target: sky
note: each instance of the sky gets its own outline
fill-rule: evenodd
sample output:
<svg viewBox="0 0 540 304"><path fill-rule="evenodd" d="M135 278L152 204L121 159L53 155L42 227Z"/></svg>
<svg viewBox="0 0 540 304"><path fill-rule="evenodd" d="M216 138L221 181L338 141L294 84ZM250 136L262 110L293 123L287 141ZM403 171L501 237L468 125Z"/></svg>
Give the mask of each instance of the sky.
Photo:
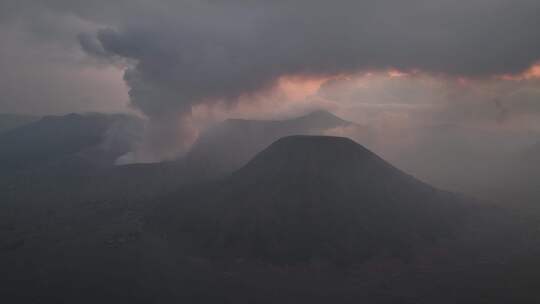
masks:
<svg viewBox="0 0 540 304"><path fill-rule="evenodd" d="M226 117L267 118L292 116L317 108L327 109L350 120L372 126L379 133L378 148L409 145L433 130L450 126L466 133L497 134L507 146L531 142L540 130L540 2L536 0L365 0L219 1L211 0L183 1L161 0L152 1L2 0L0 6L0 111L41 115L91 111L136 113L149 119L144 141L136 157L141 161L171 158L187 149L203 127Z"/></svg>

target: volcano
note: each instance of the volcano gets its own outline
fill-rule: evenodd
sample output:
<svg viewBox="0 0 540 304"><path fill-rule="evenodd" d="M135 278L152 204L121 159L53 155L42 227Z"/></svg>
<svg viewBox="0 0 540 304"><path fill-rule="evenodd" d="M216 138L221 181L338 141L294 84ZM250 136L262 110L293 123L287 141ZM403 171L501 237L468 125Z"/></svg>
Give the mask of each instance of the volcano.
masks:
<svg viewBox="0 0 540 304"><path fill-rule="evenodd" d="M322 135L339 128L350 128L367 138L369 132L368 128L342 119L327 111L319 110L300 117L286 120L258 120L230 119L216 125L203 132L190 151L185 157L185 161L194 165L199 170L207 171L216 176L230 173L240 168L244 165L258 153L280 138L293 135Z"/></svg>
<svg viewBox="0 0 540 304"><path fill-rule="evenodd" d="M184 246L186 250L198 255L220 257L261 259L273 263L298 264L321 260L339 264L355 263L375 255L384 254L406 258L413 247L435 242L439 239L451 236L463 213L463 203L461 198L423 183L395 168L367 149L349 139L338 137L314 136L290 136L278 140L260 153L245 166L220 182L203 185L189 191L182 191L164 200L148 219L149 225L167 235L170 240Z"/></svg>
<svg viewBox="0 0 540 304"><path fill-rule="evenodd" d="M458 195L438 190L395 168L366 148L346 138L317 136L292 136L277 140L237 171L219 180L196 183L189 175L183 176L184 167L156 169L127 167L118 180L105 180L95 185L83 179L86 191L81 190L80 180L74 179L70 185L79 195L32 198L4 203L0 233L0 267L4 273L2 287L12 303L205 303L538 303L538 294L532 283L538 281L537 221L515 216L506 210L482 205ZM117 199L104 199L88 192L105 192L105 184L122 186L115 191ZM177 190L164 196L151 196L151 189L158 186ZM191 184L165 186L161 176L166 173L171 178ZM129 181L130 175L140 175L145 179ZM517 298L531 301L512 301Z"/></svg>

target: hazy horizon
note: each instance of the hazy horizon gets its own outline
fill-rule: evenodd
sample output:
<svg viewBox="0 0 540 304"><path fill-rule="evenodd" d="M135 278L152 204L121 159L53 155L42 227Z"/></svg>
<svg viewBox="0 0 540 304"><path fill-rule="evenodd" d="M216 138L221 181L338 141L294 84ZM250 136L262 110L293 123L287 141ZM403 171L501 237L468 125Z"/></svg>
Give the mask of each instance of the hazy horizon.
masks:
<svg viewBox="0 0 540 304"><path fill-rule="evenodd" d="M0 0L0 291L0 298L10 303L164 303L353 303L522 304L540 303L537 285L540 273L540 0L252 0Z"/></svg>

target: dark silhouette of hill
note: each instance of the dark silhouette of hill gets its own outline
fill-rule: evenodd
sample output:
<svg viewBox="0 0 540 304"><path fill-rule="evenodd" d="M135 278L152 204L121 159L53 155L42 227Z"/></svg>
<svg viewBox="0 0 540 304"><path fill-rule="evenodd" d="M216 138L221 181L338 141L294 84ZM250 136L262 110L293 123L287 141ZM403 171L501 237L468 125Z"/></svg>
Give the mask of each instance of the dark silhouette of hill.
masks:
<svg viewBox="0 0 540 304"><path fill-rule="evenodd" d="M216 175L226 174L240 168L259 152L276 140L282 137L292 135L322 135L327 131L335 128L356 126L359 130L365 128L342 119L326 111L316 111L307 115L292 119L275 121L234 119L230 119L216 125L203 132L185 158L188 163L192 163L200 169Z"/></svg>
<svg viewBox="0 0 540 304"><path fill-rule="evenodd" d="M312 136L291 136L276 141L233 175L218 183L190 191L171 198L156 212L151 222L160 229L170 233L182 243L191 244L196 254L264 259L272 263L308 263L315 260L326 260L336 263L348 263L360 262L369 257L382 253L406 257L413 246L429 243L445 237L450 237L463 215L463 202L454 195L437 190L396 169L368 150L349 139L336 137Z"/></svg>
<svg viewBox="0 0 540 304"><path fill-rule="evenodd" d="M13 130L0 137L0 145L9 147L0 152L0 165L3 169L0 175L0 185L7 190L0 194L1 199L26 203L41 200L53 202L66 200L67 196L73 200L86 201L90 200L135 199L168 193L182 185L217 178L231 172L273 142L272 138L282 133L296 132L301 133L310 129L321 133L323 129L342 124L350 124L326 112L320 111L293 120L277 121L241 121L237 129L224 128L226 135L209 139L206 144L197 144L187 157L173 161L150 164L135 164L120 166L113 166L116 159L131 149L141 128L139 121L131 117L120 115L76 114L48 117L34 123ZM253 137L242 137L247 125L253 125ZM245 141L246 150L236 143ZM272 136L265 135L271 130L276 130ZM32 208L43 209L37 205ZM236 125L234 119L231 124Z"/></svg>
<svg viewBox="0 0 540 304"><path fill-rule="evenodd" d="M70 114L63 116L47 116L37 121L12 129L0 134L0 165L4 173L28 169L34 170L42 166L52 166L51 171L61 167L65 169L71 166L79 166L83 164L90 166L105 165L113 165L116 158L130 150L134 135L129 129L140 129L140 122L136 118L124 115L84 114Z"/></svg>
<svg viewBox="0 0 540 304"><path fill-rule="evenodd" d="M439 191L399 171L365 148L345 138L310 136L292 136L276 141L239 170L220 180L195 184L181 162L111 168L113 178L104 178L101 173L83 178L51 179L42 185L14 185L22 189L0 191L0 282L2 298L11 303L360 303L536 303L539 297L533 282L537 281L540 250L536 218L526 225L516 224L527 217L480 205L453 194ZM169 179L178 181L176 186L162 184ZM53 184L57 195L46 192ZM159 195L173 189L177 191L163 197ZM25 189L34 194L24 197Z"/></svg>
<svg viewBox="0 0 540 304"><path fill-rule="evenodd" d="M37 116L27 115L16 114L0 113L0 133L16 128L35 121L39 119L41 117Z"/></svg>

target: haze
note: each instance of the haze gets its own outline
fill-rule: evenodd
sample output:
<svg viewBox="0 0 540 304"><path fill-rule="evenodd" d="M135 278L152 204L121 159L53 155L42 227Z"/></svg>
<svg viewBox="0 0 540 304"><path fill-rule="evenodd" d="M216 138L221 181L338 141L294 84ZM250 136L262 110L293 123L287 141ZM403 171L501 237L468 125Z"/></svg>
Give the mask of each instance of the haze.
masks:
<svg viewBox="0 0 540 304"><path fill-rule="evenodd" d="M80 291L95 283L99 302L109 293L120 302L213 301L197 291L216 288L220 300L233 300L252 277L255 283L240 302L334 301L339 288L324 280L346 278L341 300L430 302L442 291L430 279L443 277L446 271L471 267L470 275L484 278L504 263L512 274L538 265L536 239L540 193L540 4L538 0L410 0L343 0L245 1L182 0L130 1L0 0L0 208L5 225L0 225L0 258L11 271L9 295L18 298L25 275L32 283L29 301L73 300ZM443 285L463 291L465 298L449 298L449 303L476 302L475 286L491 298L516 303L517 295L536 300L529 289L518 284L510 292L492 293L508 277L503 270L484 285L461 286L452 275ZM113 271L98 267L102 275L118 274L121 288L114 292L96 283L103 276L87 272L105 260L126 262ZM72 276L66 268L86 278L64 294L58 292ZM346 273L362 273L366 294L361 295ZM288 281L280 285L281 276L296 275L310 283L300 286ZM424 268L420 255L435 265L427 277L414 276ZM121 254L143 256L151 262L145 271L141 260L121 259ZM237 273L229 289L220 273ZM53 253L71 253L75 258L64 263ZM497 234L515 238L511 244L500 244ZM487 254L490 267L472 261ZM280 290L287 296L272 298L267 290ZM97 258L85 257L78 245L94 253ZM394 269L410 280L391 279ZM514 282L528 281L536 272L527 273ZM125 290L149 284L128 297ZM200 271L201 285L188 277ZM192 287L175 292L180 281ZM426 285L424 293L408 294L406 290L417 290ZM322 282L307 279L319 272ZM368 242L373 250L358 250ZM450 259L447 269L439 259ZM385 295L380 298L368 296L373 292ZM433 211L434 221L424 217ZM110 254L108 247L121 248ZM258 208L247 204L258 200ZM381 278L368 280L376 272ZM133 286L124 282L139 279Z"/></svg>

